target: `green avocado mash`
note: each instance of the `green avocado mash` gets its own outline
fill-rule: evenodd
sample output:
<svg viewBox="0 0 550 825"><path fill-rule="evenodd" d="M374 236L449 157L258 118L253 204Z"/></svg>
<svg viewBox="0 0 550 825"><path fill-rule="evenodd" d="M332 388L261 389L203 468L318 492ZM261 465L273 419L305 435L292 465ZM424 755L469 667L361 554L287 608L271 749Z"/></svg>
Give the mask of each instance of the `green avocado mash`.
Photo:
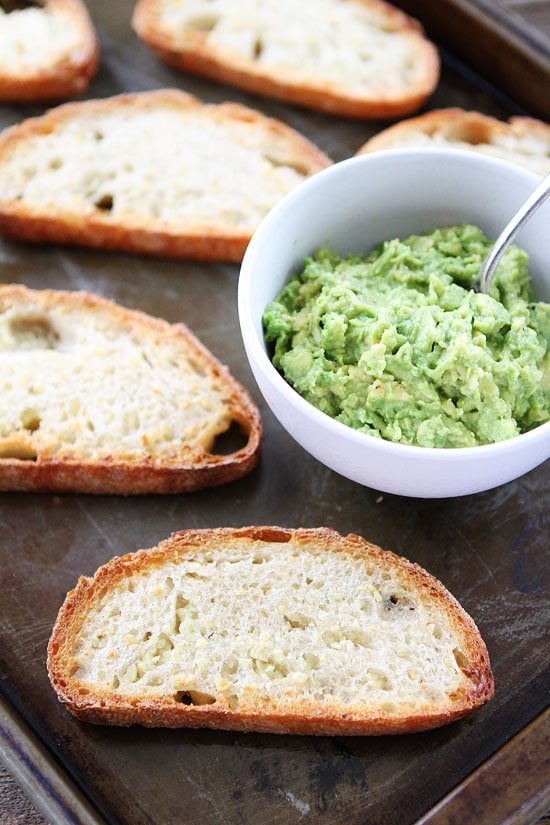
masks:
<svg viewBox="0 0 550 825"><path fill-rule="evenodd" d="M426 234L382 243L367 257L341 257L325 249L306 259L303 272L291 279L277 298L266 307L263 317L266 343L271 347L273 363L300 394L325 413L354 428L394 442L431 447L465 447L502 441L534 427L550 418L550 376L548 348L550 333L550 304L534 302L529 279L527 254L515 246L509 249L498 268L490 296L469 290L492 243L476 226L464 225L436 229Z"/></svg>

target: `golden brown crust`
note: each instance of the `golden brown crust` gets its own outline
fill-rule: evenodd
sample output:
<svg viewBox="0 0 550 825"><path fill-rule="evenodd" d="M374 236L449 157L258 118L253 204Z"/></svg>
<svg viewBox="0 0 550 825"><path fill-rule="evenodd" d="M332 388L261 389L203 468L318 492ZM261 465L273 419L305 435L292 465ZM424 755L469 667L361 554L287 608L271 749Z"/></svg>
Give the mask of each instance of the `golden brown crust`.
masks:
<svg viewBox="0 0 550 825"><path fill-rule="evenodd" d="M210 47L204 32L188 29L183 36L164 29L160 24L160 6L163 0L138 0L133 16L132 25L139 38L148 45L159 58L175 69L201 75L220 83L226 83L253 93L336 115L353 118L384 119L407 116L418 110L432 94L439 78L440 64L437 48L424 37L423 28L418 21L383 0L350 0L361 5L367 6L386 18L388 28L414 40L418 65L424 66L423 77L404 92L393 93L382 88L373 93L360 93L340 83L331 83L324 79L305 81L279 65L274 68L262 65L235 52L222 54Z"/></svg>
<svg viewBox="0 0 550 825"><path fill-rule="evenodd" d="M52 205L33 205L17 198L4 199L0 197L0 235L25 241L80 245L177 259L240 262L253 232L236 225L189 225L184 221L178 224L135 214L121 219L100 209L82 215L70 208ZM0 137L0 170L10 164L10 158L15 148L41 134L52 132L61 124L83 116L90 117L112 113L129 108L133 111L152 111L155 107L177 111L206 111L213 120L221 123L234 121L262 129L270 137L274 150L285 153L286 161L309 175L330 165L331 161L321 150L296 131L279 121L236 103L206 104L189 94L176 89L162 89L154 91L119 95L106 99L67 103L52 109L42 116L28 119L5 130Z"/></svg>
<svg viewBox="0 0 550 825"><path fill-rule="evenodd" d="M227 368L209 351L183 323L173 324L135 310L128 309L92 293L49 290L37 291L18 285L0 286L0 310L30 300L47 310L53 306L93 313L107 313L114 323L139 335L147 335L162 341L162 346L173 346L175 355L179 352L194 359L218 386L223 387L229 420L238 426L245 444L230 454L215 454L197 446L181 445L169 456L156 456L153 450L148 457L131 460L114 455L101 459L79 457L76 443L74 455L61 458L39 453L34 461L14 458L0 458L0 490L47 492L75 492L93 494L116 494L123 495L180 493L219 485L243 477L257 465L263 432L260 413L245 388L234 379Z"/></svg>
<svg viewBox="0 0 550 825"><path fill-rule="evenodd" d="M493 697L494 685L487 649L474 622L442 584L422 568L353 534L343 536L329 528L282 528L274 526L249 526L240 528L191 529L175 533L156 547L114 558L98 569L93 578L81 577L73 590L69 592L60 610L49 642L47 663L50 680L59 698L70 712L82 720L98 724L132 725L137 724L154 727L203 727L278 733L336 735L375 735L420 731L452 722L480 707ZM232 710L223 699L207 705L185 705L171 697L130 699L114 692L94 690L92 686L73 677L70 672L71 647L92 603L122 579L168 561L175 562L189 547L197 554L237 541L245 552L252 552L263 542L289 544L298 549L312 546L328 553L341 553L350 558L398 571L401 576L420 590L426 598L442 607L461 640L461 647L468 655L467 677L470 686L461 696L450 696L448 706L429 710L421 709L398 713L387 711L372 712L367 703L342 707L338 702L319 704L310 700L296 701L280 710L267 698L255 697L254 703L240 702L240 710Z"/></svg>
<svg viewBox="0 0 550 825"><path fill-rule="evenodd" d="M511 116L508 121L515 135L519 137L527 135L533 135L542 140L550 141L550 124L534 118L526 116Z"/></svg>
<svg viewBox="0 0 550 825"><path fill-rule="evenodd" d="M459 141L473 145L482 144L490 144L500 136L505 137L509 135L520 138L529 135L534 135L543 140L550 141L550 125L536 119L525 117L511 117L507 122L476 111L469 111L456 107L449 107L428 112L416 117L399 122L376 134L360 147L356 154L360 154L385 149L400 143L401 139L415 133L422 133L428 136L437 135L450 141Z"/></svg>
<svg viewBox="0 0 550 825"><path fill-rule="evenodd" d="M3 67L0 71L0 100L7 102L50 101L60 100L75 96L84 91L96 73L99 61L99 48L96 33L85 3L80 0L48 0L44 5L44 14L53 13L66 21L65 25L73 27L78 33L79 41L77 47L73 48L69 55L57 60L49 67L23 70L19 67Z"/></svg>

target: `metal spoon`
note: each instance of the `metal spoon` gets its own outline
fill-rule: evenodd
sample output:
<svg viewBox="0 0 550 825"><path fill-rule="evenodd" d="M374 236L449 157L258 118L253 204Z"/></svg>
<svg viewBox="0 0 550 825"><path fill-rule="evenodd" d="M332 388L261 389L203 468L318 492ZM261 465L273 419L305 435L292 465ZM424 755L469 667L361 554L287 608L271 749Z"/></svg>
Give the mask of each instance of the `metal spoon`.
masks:
<svg viewBox="0 0 550 825"><path fill-rule="evenodd" d="M550 173L548 173L534 190L529 197L510 220L497 238L482 267L479 274L473 284L473 288L483 293L489 292L495 270L503 255L518 232L542 203L550 196Z"/></svg>

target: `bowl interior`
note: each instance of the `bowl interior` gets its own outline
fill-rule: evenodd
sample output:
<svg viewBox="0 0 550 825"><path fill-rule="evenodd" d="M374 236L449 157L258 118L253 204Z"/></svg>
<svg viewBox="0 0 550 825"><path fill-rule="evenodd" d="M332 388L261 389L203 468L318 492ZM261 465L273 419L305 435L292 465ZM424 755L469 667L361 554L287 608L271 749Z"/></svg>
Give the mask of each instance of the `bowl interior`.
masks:
<svg viewBox="0 0 550 825"><path fill-rule="evenodd" d="M313 176L284 198L266 217L255 233L244 257L239 283L239 311L245 344L252 336L264 351L261 317L267 303L277 295L293 272L301 268L305 257L320 247L326 246L342 255L367 253L380 241L426 231L449 224L472 223L478 225L489 238L496 238L512 215L537 185L538 178L530 172L502 161L470 152L428 149L378 152L344 161ZM550 203L548 199L514 240L530 254L531 269L536 295L539 300L550 300Z"/></svg>

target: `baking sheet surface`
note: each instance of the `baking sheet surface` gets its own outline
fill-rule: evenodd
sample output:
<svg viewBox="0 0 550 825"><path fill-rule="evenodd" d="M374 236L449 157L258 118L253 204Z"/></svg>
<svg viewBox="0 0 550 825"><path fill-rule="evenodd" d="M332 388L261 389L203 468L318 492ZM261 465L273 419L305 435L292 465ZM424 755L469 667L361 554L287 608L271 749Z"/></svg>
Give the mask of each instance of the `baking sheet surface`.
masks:
<svg viewBox="0 0 550 825"><path fill-rule="evenodd" d="M238 267L167 261L121 254L0 242L0 280L41 288L87 289L174 322L183 320L247 387L261 408L266 431L260 466L247 478L214 490L170 497L134 498L0 494L0 659L3 694L108 820L129 825L152 823L379 823L413 823L542 711L548 696L547 624L548 497L550 480L547 464L497 490L461 499L428 501L400 498L364 488L334 474L303 452L287 435L265 407L248 368L238 328L236 298ZM88 726L70 717L58 703L49 685L45 667L46 644L59 606L80 575L89 575L114 555L153 545L178 528L245 525L330 526L343 533L355 532L418 563L440 578L477 622L489 648L496 680L496 698L473 717L436 731L407 736L368 738L326 738L277 736L208 731L122 729ZM89 5L101 38L102 66L85 97L102 97L121 92L177 85L208 101L238 100L284 120L311 138L335 160L347 157L385 124L358 123L324 117L179 74L160 64L130 31L132 2L97 0ZM515 105L448 61L429 108L456 104L504 117L517 111ZM38 106L0 107L0 127L43 110Z"/></svg>

